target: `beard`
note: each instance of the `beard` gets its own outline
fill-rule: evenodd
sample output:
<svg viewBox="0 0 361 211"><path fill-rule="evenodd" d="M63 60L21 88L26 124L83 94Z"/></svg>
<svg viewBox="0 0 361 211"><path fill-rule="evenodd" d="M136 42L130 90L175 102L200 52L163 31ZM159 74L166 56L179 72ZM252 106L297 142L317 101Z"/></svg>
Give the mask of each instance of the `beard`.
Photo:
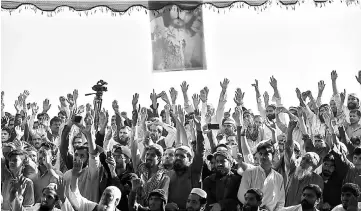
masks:
<svg viewBox="0 0 361 211"><path fill-rule="evenodd" d="M53 208L47 206L41 205L40 204L39 211L51 211Z"/></svg>
<svg viewBox="0 0 361 211"><path fill-rule="evenodd" d="M246 204L244 205L242 210L245 211L257 211L259 207L257 206L251 206Z"/></svg>
<svg viewBox="0 0 361 211"><path fill-rule="evenodd" d="M312 173L312 167L310 166L309 168L305 169L302 168L304 167L298 166L295 171L294 176L300 180L307 176L311 175Z"/></svg>
<svg viewBox="0 0 361 211"><path fill-rule="evenodd" d="M175 160L173 166L173 170L178 173L183 172L185 172L187 170L188 166L186 166L183 162L179 160Z"/></svg>
<svg viewBox="0 0 361 211"><path fill-rule="evenodd" d="M350 110L353 110L358 108L358 105L356 103L352 102L351 102L347 104L347 108Z"/></svg>
<svg viewBox="0 0 361 211"><path fill-rule="evenodd" d="M226 168L216 168L216 173L215 171L216 175L216 178L221 178L229 173L230 169Z"/></svg>
<svg viewBox="0 0 361 211"><path fill-rule="evenodd" d="M122 161L121 163L116 163L116 168L119 169L124 169L125 165Z"/></svg>
<svg viewBox="0 0 361 211"><path fill-rule="evenodd" d="M130 139L128 138L130 137L120 137L119 139L121 144L126 145L128 145Z"/></svg>
<svg viewBox="0 0 361 211"><path fill-rule="evenodd" d="M303 210L310 209L314 208L314 204L309 203L308 201L304 199L304 200L301 201L301 205Z"/></svg>
<svg viewBox="0 0 361 211"><path fill-rule="evenodd" d="M166 169L170 169L169 170L173 168L173 163L163 163L163 167Z"/></svg>
<svg viewBox="0 0 361 211"><path fill-rule="evenodd" d="M270 114L266 116L268 117L267 118L271 121L275 119L276 119L276 115L274 114Z"/></svg>
<svg viewBox="0 0 361 211"><path fill-rule="evenodd" d="M224 131L225 135L229 136L233 135L233 131L230 129L226 128Z"/></svg>
<svg viewBox="0 0 361 211"><path fill-rule="evenodd" d="M322 173L325 177L331 177L332 173L327 170L323 170Z"/></svg>
<svg viewBox="0 0 361 211"><path fill-rule="evenodd" d="M146 160L145 167L149 169L153 167L153 162L149 160Z"/></svg>

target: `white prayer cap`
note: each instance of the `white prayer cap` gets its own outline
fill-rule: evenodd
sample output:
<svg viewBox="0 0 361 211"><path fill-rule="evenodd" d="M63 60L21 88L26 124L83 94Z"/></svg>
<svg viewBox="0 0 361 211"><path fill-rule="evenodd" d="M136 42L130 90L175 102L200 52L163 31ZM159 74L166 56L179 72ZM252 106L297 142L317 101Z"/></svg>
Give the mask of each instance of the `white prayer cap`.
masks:
<svg viewBox="0 0 361 211"><path fill-rule="evenodd" d="M194 188L191 190L191 194L196 194L201 197L203 198L207 198L207 193L203 190L199 188Z"/></svg>

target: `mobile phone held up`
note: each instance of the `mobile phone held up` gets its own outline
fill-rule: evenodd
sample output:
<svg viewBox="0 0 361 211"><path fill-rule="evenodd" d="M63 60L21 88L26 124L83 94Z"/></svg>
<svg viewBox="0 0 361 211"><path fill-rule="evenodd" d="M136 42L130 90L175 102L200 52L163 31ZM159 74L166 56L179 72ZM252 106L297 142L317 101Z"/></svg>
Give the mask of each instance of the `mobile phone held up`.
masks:
<svg viewBox="0 0 361 211"><path fill-rule="evenodd" d="M219 124L208 124L208 129L211 130L219 130Z"/></svg>
<svg viewBox="0 0 361 211"><path fill-rule="evenodd" d="M76 123L80 123L82 119L82 116L75 116L74 119L75 124Z"/></svg>
<svg viewBox="0 0 361 211"><path fill-rule="evenodd" d="M107 154L107 158L110 158L112 155L111 151L108 151Z"/></svg>

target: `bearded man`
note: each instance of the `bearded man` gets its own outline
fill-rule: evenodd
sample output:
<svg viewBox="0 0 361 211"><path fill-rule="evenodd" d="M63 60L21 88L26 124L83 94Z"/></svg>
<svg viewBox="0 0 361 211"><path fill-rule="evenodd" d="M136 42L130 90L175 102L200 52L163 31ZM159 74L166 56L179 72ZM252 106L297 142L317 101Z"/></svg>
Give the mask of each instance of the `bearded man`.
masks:
<svg viewBox="0 0 361 211"><path fill-rule="evenodd" d="M300 204L293 206L283 208L281 211L318 211L317 206L320 203L322 195L322 190L319 186L314 184L312 184L305 186L302 190L302 196L300 197L301 201Z"/></svg>
<svg viewBox="0 0 361 211"><path fill-rule="evenodd" d="M191 148L187 146L183 146L179 147L175 150L175 159L173 165L173 169L170 173L169 194L168 203L166 207L168 211L169 210L185 209L190 191L194 188L201 188L201 184L203 165L204 162L203 159L205 151L204 144L204 138L201 129L201 125L199 121L194 121L196 126L197 133L197 137L195 150L193 155Z"/></svg>
<svg viewBox="0 0 361 211"><path fill-rule="evenodd" d="M214 155L216 162L216 173L213 174L205 179L203 188L207 194L207 202L206 211L212 210L213 211L222 211L220 210L229 211L236 210L239 203L237 196L238 189L241 181L241 176L234 174L231 170L233 159L228 151L217 151Z"/></svg>
<svg viewBox="0 0 361 211"><path fill-rule="evenodd" d="M313 172L317 166L319 162L319 157L316 153L312 152L308 152L301 157L301 159L296 159L294 154L294 150L290 150L294 148L294 141L292 138L292 134L298 122L295 121L290 121L288 128L287 140L285 144L285 159L286 167L289 171L288 173L289 177L287 186L286 187L286 197L285 206L291 206L299 204L300 202L302 192L299 190L301 190L308 185L313 184L318 185L322 190L324 186L322 177L319 175Z"/></svg>

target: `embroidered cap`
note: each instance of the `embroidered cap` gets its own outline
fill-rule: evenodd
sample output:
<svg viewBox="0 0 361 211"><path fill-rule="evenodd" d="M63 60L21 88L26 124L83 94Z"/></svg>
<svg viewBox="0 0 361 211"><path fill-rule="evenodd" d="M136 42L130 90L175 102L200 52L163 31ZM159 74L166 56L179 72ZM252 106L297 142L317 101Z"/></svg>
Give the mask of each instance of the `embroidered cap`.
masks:
<svg viewBox="0 0 361 211"><path fill-rule="evenodd" d="M191 194L195 194L201 197L202 198L207 198L207 193L203 190L199 188L194 188L191 190Z"/></svg>

